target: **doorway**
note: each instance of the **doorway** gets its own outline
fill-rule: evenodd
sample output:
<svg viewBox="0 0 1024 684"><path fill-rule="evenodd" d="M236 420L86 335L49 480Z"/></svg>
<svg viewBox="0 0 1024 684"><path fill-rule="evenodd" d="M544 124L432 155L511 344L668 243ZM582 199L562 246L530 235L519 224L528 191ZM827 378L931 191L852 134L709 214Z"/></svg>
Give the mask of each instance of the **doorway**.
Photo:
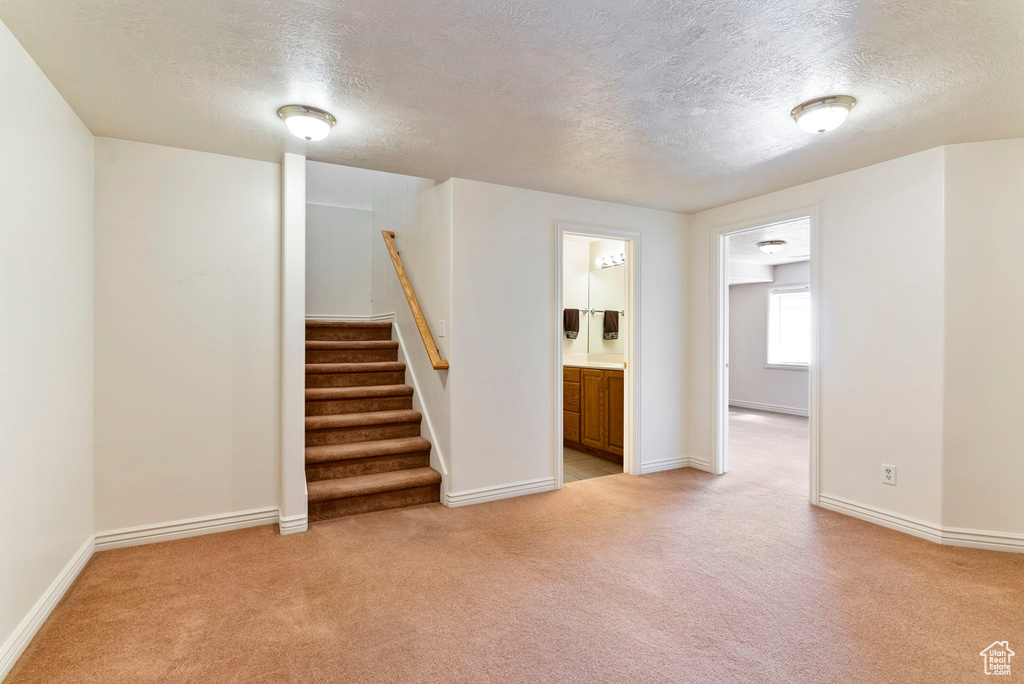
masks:
<svg viewBox="0 0 1024 684"><path fill-rule="evenodd" d="M622 229L561 222L557 223L556 296L557 305L556 368L556 437L554 465L557 485L623 473L636 474L638 469L637 430L638 308L639 232Z"/></svg>
<svg viewBox="0 0 1024 684"><path fill-rule="evenodd" d="M712 471L722 475L735 466L737 473L769 479L778 487L799 490L806 486L809 500L816 505L820 488L818 460L818 381L819 299L818 295L820 238L817 206L718 228L714 233L714 318Z"/></svg>

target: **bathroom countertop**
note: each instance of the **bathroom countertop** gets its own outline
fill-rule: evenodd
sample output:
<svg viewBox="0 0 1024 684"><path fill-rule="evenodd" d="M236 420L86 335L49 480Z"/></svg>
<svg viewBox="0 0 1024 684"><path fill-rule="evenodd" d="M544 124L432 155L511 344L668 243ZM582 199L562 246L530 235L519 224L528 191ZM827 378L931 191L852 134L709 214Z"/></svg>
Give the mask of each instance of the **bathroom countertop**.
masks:
<svg viewBox="0 0 1024 684"><path fill-rule="evenodd" d="M624 363L620 362L591 362L579 362L563 363L563 367L572 368L596 369L615 370L624 370Z"/></svg>

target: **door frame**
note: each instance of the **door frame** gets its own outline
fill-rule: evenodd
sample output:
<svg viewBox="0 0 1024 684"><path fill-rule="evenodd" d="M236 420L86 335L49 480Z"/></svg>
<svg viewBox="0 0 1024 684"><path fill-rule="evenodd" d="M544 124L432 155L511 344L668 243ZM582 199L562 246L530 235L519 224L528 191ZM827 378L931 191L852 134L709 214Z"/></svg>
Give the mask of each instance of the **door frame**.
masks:
<svg viewBox="0 0 1024 684"><path fill-rule="evenodd" d="M728 342L729 338L727 237L731 235L807 217L810 225L811 358L808 371L809 415L809 472L808 499L811 504L818 505L820 493L820 386L821 378L820 355L821 323L821 257L820 203L791 210L716 227L712 232L712 274L711 379L711 403L712 409L711 432L711 466L713 474L725 474L728 470Z"/></svg>
<svg viewBox="0 0 1024 684"><path fill-rule="evenodd" d="M562 378L563 358L562 343L563 307L563 251L564 237L569 234L621 240L625 242L625 312L623 319L626 336L624 347L624 418L623 473L640 475L640 373L641 267L641 231L618 227L559 220L556 222L555 305L555 361L553 372L557 380L555 384L555 437L553 465L557 490L563 488L563 382Z"/></svg>

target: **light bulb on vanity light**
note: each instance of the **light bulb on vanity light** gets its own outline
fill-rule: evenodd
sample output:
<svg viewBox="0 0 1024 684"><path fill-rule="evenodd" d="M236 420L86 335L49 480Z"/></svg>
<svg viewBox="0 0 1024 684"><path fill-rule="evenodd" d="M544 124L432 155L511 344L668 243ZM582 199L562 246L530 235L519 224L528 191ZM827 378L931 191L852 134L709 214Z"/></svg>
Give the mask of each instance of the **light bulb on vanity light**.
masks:
<svg viewBox="0 0 1024 684"><path fill-rule="evenodd" d="M596 262L596 265L601 268L607 268L624 264L625 262L624 254L620 253L599 258Z"/></svg>

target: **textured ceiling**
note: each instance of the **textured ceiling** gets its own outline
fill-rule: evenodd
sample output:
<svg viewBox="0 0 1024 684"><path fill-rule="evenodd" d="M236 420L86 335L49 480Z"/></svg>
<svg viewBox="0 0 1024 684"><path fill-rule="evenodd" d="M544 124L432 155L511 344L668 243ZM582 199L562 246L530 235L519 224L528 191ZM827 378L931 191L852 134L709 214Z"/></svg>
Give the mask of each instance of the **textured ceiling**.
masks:
<svg viewBox="0 0 1024 684"><path fill-rule="evenodd" d="M808 260L810 255L810 233L809 220L805 218L764 228L759 228L728 236L729 261L772 265L776 265ZM774 254L764 254L756 245L758 241L784 239L787 243L782 251Z"/></svg>
<svg viewBox="0 0 1024 684"><path fill-rule="evenodd" d="M674 210L694 211L949 143L1024 136L1024 1L1003 0L369 0L0 0L0 16L94 134L275 161L285 150L305 153L314 160L442 179L453 176ZM825 136L802 133L788 116L791 108L805 99L834 93L852 94L860 100L845 126ZM335 112L342 124L326 141L307 145L290 137L274 112L288 102L310 104Z"/></svg>

